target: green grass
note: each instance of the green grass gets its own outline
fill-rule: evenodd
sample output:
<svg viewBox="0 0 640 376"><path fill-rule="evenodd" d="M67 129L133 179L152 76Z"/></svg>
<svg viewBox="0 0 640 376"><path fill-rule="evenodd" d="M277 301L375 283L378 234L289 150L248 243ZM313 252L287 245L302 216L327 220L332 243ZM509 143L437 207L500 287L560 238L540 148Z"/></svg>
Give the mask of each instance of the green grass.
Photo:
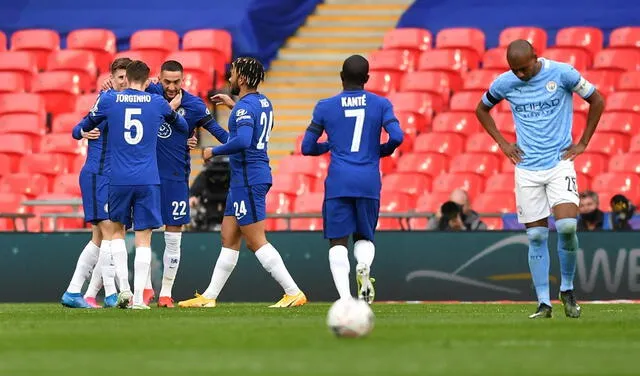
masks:
<svg viewBox="0 0 640 376"><path fill-rule="evenodd" d="M266 304L225 304L213 309L154 309L150 311L114 310L70 310L51 304L0 304L0 375L305 375L578 375L637 375L640 350L640 305L583 305L583 318L578 320L565 318L560 305L555 305L555 317L550 320L527 320L527 316L535 308L532 304L484 305L471 304L373 305L377 326L367 339L336 339L324 325L328 304L310 304L301 308L280 310L266 308Z"/></svg>

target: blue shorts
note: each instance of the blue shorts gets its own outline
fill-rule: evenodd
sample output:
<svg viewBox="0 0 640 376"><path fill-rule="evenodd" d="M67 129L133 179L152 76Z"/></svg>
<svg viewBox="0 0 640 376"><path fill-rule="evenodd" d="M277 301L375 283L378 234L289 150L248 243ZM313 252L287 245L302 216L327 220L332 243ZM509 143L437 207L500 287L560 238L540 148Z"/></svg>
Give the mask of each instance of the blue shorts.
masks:
<svg viewBox="0 0 640 376"><path fill-rule="evenodd" d="M259 222L266 219L266 196L271 186L270 184L259 184L246 187L234 187L230 188L226 201L224 216L235 216L239 225L244 226Z"/></svg>
<svg viewBox="0 0 640 376"><path fill-rule="evenodd" d="M178 181L163 179L161 179L161 208L162 220L165 225L176 226L181 226L190 222L189 191L189 187L187 181Z"/></svg>
<svg viewBox="0 0 640 376"><path fill-rule="evenodd" d="M129 227L133 220L133 229L136 231L159 228L163 226L160 210L160 185L129 185L125 186L117 185L110 185L109 190L109 216L112 221L121 223Z"/></svg>
<svg viewBox="0 0 640 376"><path fill-rule="evenodd" d="M367 198L339 197L340 198L325 199L322 210L323 218L324 237L327 239L337 239L350 236L355 233L360 235L367 240L373 241L379 214L379 200Z"/></svg>
<svg viewBox="0 0 640 376"><path fill-rule="evenodd" d="M109 219L108 206L109 178L105 176L81 170L79 177L79 181L85 218L85 221L95 225L101 221Z"/></svg>

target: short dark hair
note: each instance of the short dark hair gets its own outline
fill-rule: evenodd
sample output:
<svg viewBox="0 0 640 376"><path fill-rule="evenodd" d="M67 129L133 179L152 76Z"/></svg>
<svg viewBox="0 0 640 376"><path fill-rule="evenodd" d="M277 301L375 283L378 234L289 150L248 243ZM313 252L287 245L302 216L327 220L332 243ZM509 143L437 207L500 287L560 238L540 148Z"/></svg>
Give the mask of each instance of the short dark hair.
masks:
<svg viewBox="0 0 640 376"><path fill-rule="evenodd" d="M359 55L353 55L345 59L342 67L341 76L342 80L347 83L358 85L365 85L369 78L369 64L367 59Z"/></svg>
<svg viewBox="0 0 640 376"><path fill-rule="evenodd" d="M163 71L178 72L184 72L184 70L182 64L177 61L173 60L168 60L163 63L161 67L161 72Z"/></svg>
<svg viewBox="0 0 640 376"><path fill-rule="evenodd" d="M256 89L261 82L264 81L264 68L261 62L254 58L250 57L240 57L232 62L232 69L235 69L238 76L244 77L247 81L247 86L252 89Z"/></svg>
<svg viewBox="0 0 640 376"><path fill-rule="evenodd" d="M127 66L126 71L126 76L128 81L131 82L144 83L149 77L150 69L145 62L138 60L134 60Z"/></svg>
<svg viewBox="0 0 640 376"><path fill-rule="evenodd" d="M115 74L117 70L126 69L127 67L132 61L130 58L126 57L121 57L123 58L118 58L113 61L110 67L110 70L111 74Z"/></svg>

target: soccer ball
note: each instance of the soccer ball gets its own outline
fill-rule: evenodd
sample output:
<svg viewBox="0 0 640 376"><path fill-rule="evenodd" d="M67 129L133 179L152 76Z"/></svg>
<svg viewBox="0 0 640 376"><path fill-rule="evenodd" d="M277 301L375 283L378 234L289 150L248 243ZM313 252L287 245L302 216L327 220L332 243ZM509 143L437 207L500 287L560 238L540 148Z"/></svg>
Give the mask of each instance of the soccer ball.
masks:
<svg viewBox="0 0 640 376"><path fill-rule="evenodd" d="M374 316L373 312L367 303L361 300L357 300L352 298L342 299L335 301L329 310L327 318L327 324L330 330L338 337L345 337L354 338L366 336L370 333L374 326Z"/></svg>

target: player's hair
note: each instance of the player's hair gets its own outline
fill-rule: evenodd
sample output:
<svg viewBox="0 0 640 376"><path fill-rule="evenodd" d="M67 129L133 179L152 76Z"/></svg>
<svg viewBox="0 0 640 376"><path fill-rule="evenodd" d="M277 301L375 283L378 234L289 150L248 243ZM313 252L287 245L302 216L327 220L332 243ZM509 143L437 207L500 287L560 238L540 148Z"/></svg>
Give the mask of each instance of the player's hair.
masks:
<svg viewBox="0 0 640 376"><path fill-rule="evenodd" d="M581 192L579 196L580 199L586 198L590 198L597 204L599 204L599 197L597 193L593 191L589 190L584 190L586 191Z"/></svg>
<svg viewBox="0 0 640 376"><path fill-rule="evenodd" d="M177 61L173 60L168 60L163 63L161 67L161 72L163 71L178 72L183 72L184 70L182 64Z"/></svg>
<svg viewBox="0 0 640 376"><path fill-rule="evenodd" d="M126 71L126 76L128 81L131 82L144 83L149 77L150 69L145 62L138 60L134 60L127 66Z"/></svg>
<svg viewBox="0 0 640 376"><path fill-rule="evenodd" d="M368 81L369 77L369 64L367 59L359 55L353 55L344 60L341 75L342 80L346 83L362 86Z"/></svg>
<svg viewBox="0 0 640 376"><path fill-rule="evenodd" d="M113 61L110 67L110 70L111 74L115 74L117 70L126 69L127 67L132 61L131 59L127 57L122 57L124 58L118 58Z"/></svg>
<svg viewBox="0 0 640 376"><path fill-rule="evenodd" d="M238 76L244 77L247 81L247 86L252 89L256 89L260 83L264 81L264 68L261 62L254 58L248 57L240 57L232 62L232 69L236 69L235 70Z"/></svg>

